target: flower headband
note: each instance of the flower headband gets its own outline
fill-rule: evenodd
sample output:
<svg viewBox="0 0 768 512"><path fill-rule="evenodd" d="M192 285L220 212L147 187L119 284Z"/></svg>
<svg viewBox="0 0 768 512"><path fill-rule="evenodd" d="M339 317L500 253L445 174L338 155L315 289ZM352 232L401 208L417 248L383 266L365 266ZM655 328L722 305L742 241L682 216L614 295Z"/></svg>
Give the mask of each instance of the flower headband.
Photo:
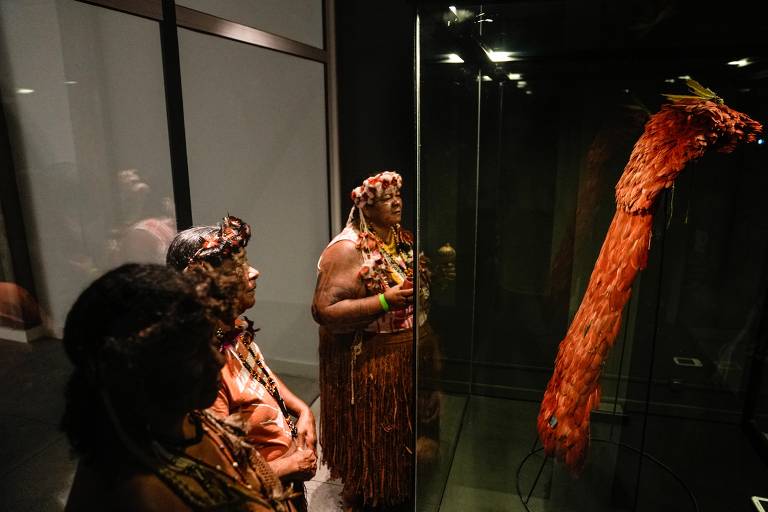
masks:
<svg viewBox="0 0 768 512"><path fill-rule="evenodd" d="M215 265L220 264L223 259L231 257L235 253L239 252L243 248L247 246L251 235L250 226L239 218L228 214L219 225L219 229L215 232L205 238L201 247L190 259L190 263L206 261Z"/></svg>
<svg viewBox="0 0 768 512"><path fill-rule="evenodd" d="M402 178L396 171L384 171L364 180L361 186L354 188L350 194L356 208L361 208L366 205L372 205L376 199L382 196L390 187L395 187L399 190L402 186Z"/></svg>

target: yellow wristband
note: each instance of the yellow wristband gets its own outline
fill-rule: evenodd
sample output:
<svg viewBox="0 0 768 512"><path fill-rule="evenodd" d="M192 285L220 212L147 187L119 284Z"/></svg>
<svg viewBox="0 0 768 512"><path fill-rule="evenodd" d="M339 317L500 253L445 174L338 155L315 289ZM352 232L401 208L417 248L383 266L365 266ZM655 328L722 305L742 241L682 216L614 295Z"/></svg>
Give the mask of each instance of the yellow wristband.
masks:
<svg viewBox="0 0 768 512"><path fill-rule="evenodd" d="M378 294L379 301L384 312L388 312L390 307L383 293L379 293L381 294Z"/></svg>

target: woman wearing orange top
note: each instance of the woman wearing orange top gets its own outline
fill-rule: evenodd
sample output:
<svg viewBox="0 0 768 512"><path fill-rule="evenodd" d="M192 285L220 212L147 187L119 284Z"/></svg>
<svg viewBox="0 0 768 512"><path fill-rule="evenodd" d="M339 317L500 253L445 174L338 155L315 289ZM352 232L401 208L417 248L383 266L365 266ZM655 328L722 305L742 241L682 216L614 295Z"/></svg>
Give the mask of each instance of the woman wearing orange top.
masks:
<svg viewBox="0 0 768 512"><path fill-rule="evenodd" d="M218 332L220 349L227 360L221 372L221 383L216 401L209 410L215 415L241 427L246 432L247 440L254 445L285 484L294 484L294 491L303 492L303 482L314 477L317 467L315 419L307 404L299 398L271 371L254 339L253 323L247 317L240 317L231 325L222 325ZM260 273L248 264L245 248L250 238L250 229L248 224L233 216L227 216L220 225L190 228L177 234L168 249L167 264L180 270L201 267L242 282L237 302L240 315L255 304L256 281ZM298 508L305 507L303 498L295 501Z"/></svg>
<svg viewBox="0 0 768 512"><path fill-rule="evenodd" d="M128 264L106 273L84 290L68 313L62 343L74 368L66 389L66 405L61 425L80 461L66 508L70 512L100 510L142 512L161 511L223 510L261 512L273 511L292 512L293 492L287 491L261 455L242 439L242 432L203 410L213 402L218 389L217 378L223 361L214 332L221 318L232 318L228 297L210 277L196 273L184 275L164 266Z"/></svg>

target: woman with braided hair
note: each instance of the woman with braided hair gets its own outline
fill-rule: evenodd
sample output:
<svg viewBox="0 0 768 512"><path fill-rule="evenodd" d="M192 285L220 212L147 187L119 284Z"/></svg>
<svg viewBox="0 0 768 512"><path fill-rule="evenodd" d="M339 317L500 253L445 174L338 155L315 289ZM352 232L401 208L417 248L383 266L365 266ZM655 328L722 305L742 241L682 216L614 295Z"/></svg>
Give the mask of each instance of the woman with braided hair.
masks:
<svg viewBox="0 0 768 512"><path fill-rule="evenodd" d="M68 384L62 427L80 460L66 510L183 511L195 510L290 511L291 494L283 489L280 481L256 449L242 441L242 432L203 411L216 398L219 371L224 360L216 347L215 325L232 313L225 286L195 272L185 276L164 266L128 264L111 271L92 283L79 297L67 316L62 344L75 368Z"/></svg>
<svg viewBox="0 0 768 512"><path fill-rule="evenodd" d="M318 263L318 276L313 305L313 316L320 326L321 443L324 462L329 466L332 476L344 480L343 499L348 510L366 507L383 508L399 506L412 498L415 414L412 399L413 327L419 321L419 362L421 376L435 362L436 342L426 322L429 274L420 258L420 288L417 296L413 290L414 257L412 233L400 227L402 214L401 175L392 171L385 171L368 178L350 194L354 203L346 228L328 244ZM438 403L434 393L431 399L419 396L419 403L431 403L432 414L419 414L419 436L436 426ZM414 317L414 296L419 298L418 320ZM428 417L432 425L421 424Z"/></svg>
<svg viewBox="0 0 768 512"><path fill-rule="evenodd" d="M235 284L231 294L234 302L235 313L232 320L221 324L218 330L219 347L225 360L220 376L220 385L216 399L209 411L215 416L237 425L245 432L248 442L254 445L285 485L292 488L297 495L292 504L299 510L305 510L304 482L313 478L317 468L315 419L308 405L294 394L269 367L255 339L256 330L251 320L241 315L255 304L255 290L259 272L249 265L246 250L251 235L249 225L236 217L227 215L219 225L194 227L178 233L169 246L166 260L167 264L181 271L201 271L216 275L221 279L232 279Z"/></svg>

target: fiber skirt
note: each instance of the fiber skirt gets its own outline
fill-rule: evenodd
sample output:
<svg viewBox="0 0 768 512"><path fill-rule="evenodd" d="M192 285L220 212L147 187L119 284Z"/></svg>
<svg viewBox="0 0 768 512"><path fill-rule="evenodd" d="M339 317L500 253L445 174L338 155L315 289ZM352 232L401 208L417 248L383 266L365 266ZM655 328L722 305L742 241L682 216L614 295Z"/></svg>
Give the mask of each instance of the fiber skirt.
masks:
<svg viewBox="0 0 768 512"><path fill-rule="evenodd" d="M321 401L320 438L324 462L329 467L332 478L341 478L344 483L344 499L349 502L355 501L366 506L393 506L407 501L412 495L414 426L413 389L413 334L411 330L395 333L361 333L356 341L354 334L334 334L321 327L320 332L320 381ZM419 329L421 341L431 336L431 329L426 325Z"/></svg>

